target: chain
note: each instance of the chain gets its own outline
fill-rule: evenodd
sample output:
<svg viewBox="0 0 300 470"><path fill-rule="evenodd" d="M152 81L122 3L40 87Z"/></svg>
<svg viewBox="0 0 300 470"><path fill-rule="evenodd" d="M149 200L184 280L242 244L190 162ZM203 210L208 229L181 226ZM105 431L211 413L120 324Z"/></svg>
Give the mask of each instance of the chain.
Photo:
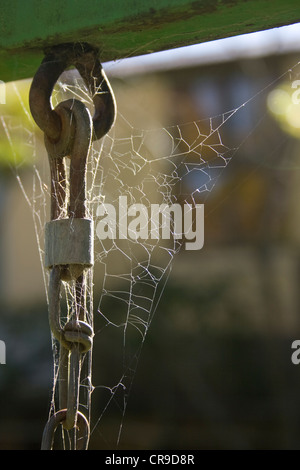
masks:
<svg viewBox="0 0 300 470"><path fill-rule="evenodd" d="M115 110L114 96L99 60L97 49L87 44L64 44L45 51L45 57L32 81L29 98L30 107L33 118L44 134L45 145L49 160L51 180L51 219L45 226L45 266L50 270L49 291L49 323L51 331L59 346L59 411L54 412L46 424L42 440L42 450L53 449L55 432L58 426L62 425L64 429L73 432L72 449L87 449L89 440L89 420L79 409L79 395L83 363L88 365L87 377L91 378L91 355L93 339L93 327L92 312L88 310L86 305L87 289L87 276L93 265L93 221L87 218L86 203L86 169L87 159L92 141L100 139L108 132L114 122ZM88 87L92 97L94 106L94 117L80 100L72 99L61 102L54 110L51 105L51 97L54 86L62 72L71 66L76 67ZM75 300L73 310L63 325L61 316L60 301L63 282L75 284ZM67 182L66 157L70 158L69 185Z"/></svg>

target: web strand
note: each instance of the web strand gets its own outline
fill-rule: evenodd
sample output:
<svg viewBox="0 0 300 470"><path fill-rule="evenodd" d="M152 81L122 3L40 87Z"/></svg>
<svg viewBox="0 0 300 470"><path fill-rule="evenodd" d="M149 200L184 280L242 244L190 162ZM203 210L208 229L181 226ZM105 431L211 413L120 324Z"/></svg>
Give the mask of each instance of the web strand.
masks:
<svg viewBox="0 0 300 470"><path fill-rule="evenodd" d="M119 422L112 445L119 446L123 422L134 377L143 345L172 267L173 258L183 247L184 241L176 236L174 220L169 220L172 237L164 239L160 237L138 238L113 238L99 239L95 230L95 273L86 280L87 292L87 304L94 304L96 313L94 326L96 347L93 353L93 377L85 376L82 382L81 406L88 410L92 417L92 434L100 429L102 422L111 410L118 416ZM152 205L173 204L188 205L192 211L196 204L203 204L236 153L243 143L239 142L234 146L227 141L226 125L258 95L235 108L219 115L205 119L163 128L137 129L119 112L115 126L109 134L94 144L88 160L87 203L87 214L94 220L96 228L101 218L98 214L99 206L108 204L118 207L121 198L126 198L128 206L142 204L149 216ZM43 242L43 229L47 216L49 196L49 176L43 165L38 162L33 165L32 195L27 194L16 165L15 173L32 213L40 258L43 266L44 251ZM92 98L88 90L75 72L69 72L62 75L53 95L53 105L69 97L81 99L92 111ZM76 307L76 295L73 287L66 286L64 296L66 320L70 315L70 311ZM51 410L55 409L55 395L57 386L58 362L55 340L53 342L54 376ZM13 127L9 119L1 117L2 129L9 145L13 146L11 137ZM33 130L29 125L25 132L33 150L35 146ZM102 355L107 343L111 343L111 357L105 359ZM97 416L93 415L94 396L97 403ZM46 294L48 273L43 269ZM281 80L291 72L287 71L277 79ZM116 230L120 230L120 220L116 225ZM163 226L157 224L157 233Z"/></svg>

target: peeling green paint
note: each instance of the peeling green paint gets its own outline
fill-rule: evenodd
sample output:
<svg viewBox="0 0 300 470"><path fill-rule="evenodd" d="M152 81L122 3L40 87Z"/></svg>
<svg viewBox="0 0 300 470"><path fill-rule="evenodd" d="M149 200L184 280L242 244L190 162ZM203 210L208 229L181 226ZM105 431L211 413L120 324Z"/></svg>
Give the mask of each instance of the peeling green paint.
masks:
<svg viewBox="0 0 300 470"><path fill-rule="evenodd" d="M300 2L296 0L202 0L195 1L185 0L112 0L65 0L61 2L57 0L13 0L1 3L0 24L0 79L5 81L32 77L43 56L43 49L48 46L66 42L89 42L99 47L102 61L113 60L226 37L256 31L267 29L300 21Z"/></svg>

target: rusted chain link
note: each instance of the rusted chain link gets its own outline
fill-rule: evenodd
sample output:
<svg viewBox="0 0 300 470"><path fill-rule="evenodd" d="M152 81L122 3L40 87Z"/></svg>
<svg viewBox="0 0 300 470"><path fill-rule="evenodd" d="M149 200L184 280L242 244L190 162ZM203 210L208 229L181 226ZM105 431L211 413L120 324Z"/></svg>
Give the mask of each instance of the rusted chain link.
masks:
<svg viewBox="0 0 300 470"><path fill-rule="evenodd" d="M93 100L95 110L93 120L94 139L98 140L108 132L114 122L115 114L115 102L112 90L103 70L98 57L98 49L86 43L78 43L74 44L62 44L45 50L46 55L41 65L35 75L31 87L29 100L32 115L35 121L49 138L55 141L59 139L61 135L62 123L57 115L57 111L52 109L50 100L54 86L62 72L72 65L77 68L81 76L84 80L89 90Z"/></svg>
<svg viewBox="0 0 300 470"><path fill-rule="evenodd" d="M46 268L50 268L49 295L49 322L52 333L60 345L59 375L59 410L50 417L45 428L42 443L42 449L52 449L56 427L60 424L67 430L78 430L74 448L86 449L89 441L89 424L87 419L79 410L79 393L82 363L86 355L91 353L93 333L92 325L87 320L93 316L86 309L86 274L93 264L93 225L91 220L87 219L86 208L86 164L92 140L97 140L108 132L113 123L115 114L115 103L112 91L99 62L97 49L85 44L65 44L46 51L46 55L32 82L29 99L32 115L44 134L49 159L51 178L51 221L46 224L45 257ZM51 96L55 84L62 72L71 65L76 67L88 87L92 97L95 110L93 118L84 104L78 100L70 99L62 102L53 110L51 104ZM62 282L75 282L75 298L73 310L66 322L62 325L60 307ZM70 157L69 188L69 196L67 199L67 173L65 165L65 157ZM89 377L91 364L89 357Z"/></svg>
<svg viewBox="0 0 300 470"><path fill-rule="evenodd" d="M63 424L66 419L67 410L63 409L53 415L48 421L44 429L41 447L41 450L47 450L52 449L54 440L54 435L57 428L59 424ZM78 412L77 417L77 422L76 429L77 433L76 438L76 450L86 450L88 446L89 433L88 431L89 425L87 420L85 416L80 412Z"/></svg>

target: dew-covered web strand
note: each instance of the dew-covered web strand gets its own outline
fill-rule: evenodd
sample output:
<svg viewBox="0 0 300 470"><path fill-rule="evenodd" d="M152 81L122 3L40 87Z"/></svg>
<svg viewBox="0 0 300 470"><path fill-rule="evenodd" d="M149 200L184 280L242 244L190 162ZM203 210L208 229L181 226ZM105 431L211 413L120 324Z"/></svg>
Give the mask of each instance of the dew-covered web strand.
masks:
<svg viewBox="0 0 300 470"><path fill-rule="evenodd" d="M116 124L109 134L92 146L88 161L87 188L87 213L97 223L97 207L103 203L117 204L119 197L126 195L130 204L142 202L148 208L154 203L187 203L191 205L205 201L225 168L244 143L239 141L235 146L227 145L223 133L224 126L240 111L259 96L294 71L297 64L236 108L213 117L163 128L139 129L132 126L122 110L118 111ZM120 423L115 438L115 446L120 442L122 425L135 372L144 342L170 273L174 256L182 248L181 240L99 240L95 234L95 272L87 280L87 302L94 303L95 327L95 344L100 343L100 354L97 348L93 354L93 377L85 377L81 387L87 392L81 406L91 412L92 422L91 428L92 434L97 431L106 439L101 430L101 423L112 407L118 410ZM31 209L47 296L48 275L43 266L44 253L43 236L44 225L47 221L50 196L47 166L39 163L35 148L34 133L30 116L26 114L28 121L26 131L30 137L34 159L32 167L32 194L25 188L18 165L13 169L25 198ZM60 79L55 89L52 100L54 106L60 101L71 97L82 100L93 111L92 98L88 90L76 72L67 71ZM56 409L55 401L58 367L56 345L53 341L54 377L51 410ZM76 298L73 288L65 285L66 317L72 309ZM13 148L13 128L9 128L9 119L2 115L1 122L4 134ZM103 359L101 353L109 351L101 348L101 343L112 340L111 356ZM109 367L119 361L119 369L114 373L106 373L104 369ZM97 394L97 416L93 415L93 396ZM91 406L90 380L93 388ZM186 194L186 187L190 188L190 192Z"/></svg>

